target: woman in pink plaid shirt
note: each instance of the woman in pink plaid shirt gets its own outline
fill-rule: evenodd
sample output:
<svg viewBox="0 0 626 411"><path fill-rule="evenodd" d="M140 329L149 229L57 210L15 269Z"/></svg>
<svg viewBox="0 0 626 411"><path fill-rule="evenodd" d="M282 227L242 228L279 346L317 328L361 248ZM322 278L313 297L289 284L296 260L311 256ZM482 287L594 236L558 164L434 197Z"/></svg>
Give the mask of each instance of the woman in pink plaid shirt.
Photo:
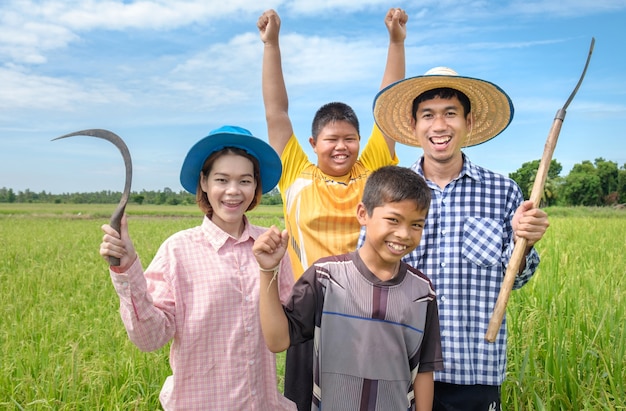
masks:
<svg viewBox="0 0 626 411"><path fill-rule="evenodd" d="M267 229L250 224L245 214L259 203L262 194L274 188L282 171L280 159L270 146L244 129L232 126L224 126L212 132L193 146L183 162L180 178L183 187L196 196L198 205L205 216L200 226L178 232L165 241L145 272L129 237L125 216L119 233L106 224L102 226L104 234L99 254L120 258L120 266L110 266L111 279L120 299L120 313L130 339L143 351L157 350L173 340L170 349L171 376L166 379L159 396L164 410L296 410L295 404L281 395L277 388L275 357L265 346L259 320L259 268L252 251L254 240ZM281 301L285 302L294 282L289 261L282 260L278 278Z"/></svg>

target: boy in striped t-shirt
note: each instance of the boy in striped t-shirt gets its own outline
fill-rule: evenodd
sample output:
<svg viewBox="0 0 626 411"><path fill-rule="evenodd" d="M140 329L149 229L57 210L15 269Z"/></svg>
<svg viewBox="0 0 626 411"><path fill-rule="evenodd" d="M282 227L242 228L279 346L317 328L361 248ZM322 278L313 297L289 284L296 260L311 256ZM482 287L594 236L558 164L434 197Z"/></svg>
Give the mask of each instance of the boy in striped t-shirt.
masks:
<svg viewBox="0 0 626 411"><path fill-rule="evenodd" d="M360 154L361 142L358 117L349 105L339 102L324 104L315 114L308 143L316 154L316 164L310 161L294 131L288 111L288 96L283 76L279 35L281 21L275 10L267 10L260 17L257 24L263 45L262 87L269 142L281 158L283 172L278 184L283 203L286 228L290 236L289 252L295 280L317 259L330 255L340 254L355 250L360 228L354 212L360 200L366 180L370 172L380 167L399 163L395 151L395 141L388 136L384 136L376 125ZM299 411L309 411L310 391L312 384L312 342L291 347L286 354L284 390L285 396L298 404ZM405 77L405 42L408 17L405 11L399 8L390 8L384 20L389 36L387 59L381 84L383 88Z"/></svg>
<svg viewBox="0 0 626 411"><path fill-rule="evenodd" d="M260 318L265 341L271 351L280 352L295 344L314 340L313 387L312 410L330 409L334 411L351 410L431 410L433 397L433 372L443 368L437 305L434 289L429 279L418 270L402 262L402 258L418 246L430 204L430 190L422 178L408 168L387 166L373 172L367 181L361 203L357 207L356 216L367 232L364 245L354 252L321 258L308 268L296 283L286 305L281 304L274 278L287 248L290 235L273 227L259 237L253 248L261 273Z"/></svg>

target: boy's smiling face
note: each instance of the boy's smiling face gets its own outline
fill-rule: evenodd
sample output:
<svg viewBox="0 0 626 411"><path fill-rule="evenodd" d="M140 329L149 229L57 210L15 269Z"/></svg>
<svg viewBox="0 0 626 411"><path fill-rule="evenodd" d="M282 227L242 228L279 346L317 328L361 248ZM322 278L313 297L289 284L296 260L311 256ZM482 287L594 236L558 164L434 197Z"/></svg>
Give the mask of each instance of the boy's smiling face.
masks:
<svg viewBox="0 0 626 411"><path fill-rule="evenodd" d="M315 140L311 137L309 141L317 157L318 166L325 174L335 177L340 177L349 174L358 157L360 145L360 140L358 132L350 122L341 120L329 123L323 128Z"/></svg>
<svg viewBox="0 0 626 411"><path fill-rule="evenodd" d="M362 203L357 206L357 217L361 225L366 227L366 236L365 241L359 252L361 257L370 270L383 281L395 276L401 259L418 246L421 239L428 211L423 209L418 209L414 200L404 200L399 202L388 202L374 208L371 216L367 214L365 207Z"/></svg>

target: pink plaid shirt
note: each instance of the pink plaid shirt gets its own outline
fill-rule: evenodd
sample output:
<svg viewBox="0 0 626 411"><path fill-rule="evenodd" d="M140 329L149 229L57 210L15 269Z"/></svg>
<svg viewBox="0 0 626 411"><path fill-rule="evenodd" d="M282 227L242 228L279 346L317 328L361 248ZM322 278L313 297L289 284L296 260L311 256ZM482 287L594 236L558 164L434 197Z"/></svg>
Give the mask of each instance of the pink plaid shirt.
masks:
<svg viewBox="0 0 626 411"><path fill-rule="evenodd" d="M251 225L245 217L245 230L237 241L204 217L202 225L176 233L165 241L144 274L139 258L124 274L111 271L112 282L120 298L120 312L129 337L143 351L152 351L160 348L173 338L170 350L170 363L173 375L167 378L160 394L160 400L165 410L296 410L295 405L280 394L277 388L275 355L266 348L260 326L258 306L259 294L259 274L258 265L252 251L253 241L266 229ZM288 259L283 259L279 281L279 291L282 302L288 297L294 282Z"/></svg>

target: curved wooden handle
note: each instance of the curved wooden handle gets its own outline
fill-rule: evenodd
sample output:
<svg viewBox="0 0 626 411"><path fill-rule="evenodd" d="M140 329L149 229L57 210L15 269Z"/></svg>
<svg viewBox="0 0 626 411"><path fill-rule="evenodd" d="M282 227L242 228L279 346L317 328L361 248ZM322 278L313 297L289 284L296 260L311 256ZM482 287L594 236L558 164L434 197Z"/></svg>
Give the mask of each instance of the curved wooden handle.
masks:
<svg viewBox="0 0 626 411"><path fill-rule="evenodd" d="M525 258L527 243L526 238L519 238L516 243L503 280L497 301L492 314L485 337L488 342L494 342L498 333L504 317L509 297L523 258ZM560 109L557 113L546 142L544 150L533 186L530 199L535 207L539 206L553 153L558 139L565 113L564 109Z"/></svg>
<svg viewBox="0 0 626 411"><path fill-rule="evenodd" d="M114 229L121 235L121 220L124 213L127 201L123 196L118 206L112 215L110 221L109 225ZM114 266L116 267L120 266L120 259L116 257L110 256L109 255L108 260L110 266Z"/></svg>
<svg viewBox="0 0 626 411"><path fill-rule="evenodd" d="M507 267L506 273L491 317L485 337L486 340L491 343L495 342L498 333L506 311L506 307L522 260L525 256L525 251L527 243L527 239L521 238L516 242L512 256Z"/></svg>
<svg viewBox="0 0 626 411"><path fill-rule="evenodd" d="M533 186L530 199L533 203L535 208L539 206L553 153L560 133L561 127L565 117L567 108L577 92L585 76L595 44L595 38L592 37L591 43L583 71L575 87L563 107L557 111L553 124L548 135L544 150ZM527 240L522 238L516 241L513 252L506 271L497 301L495 306L484 338L489 342L494 342L501 326L506 310L506 306L523 257L524 258L527 245Z"/></svg>

